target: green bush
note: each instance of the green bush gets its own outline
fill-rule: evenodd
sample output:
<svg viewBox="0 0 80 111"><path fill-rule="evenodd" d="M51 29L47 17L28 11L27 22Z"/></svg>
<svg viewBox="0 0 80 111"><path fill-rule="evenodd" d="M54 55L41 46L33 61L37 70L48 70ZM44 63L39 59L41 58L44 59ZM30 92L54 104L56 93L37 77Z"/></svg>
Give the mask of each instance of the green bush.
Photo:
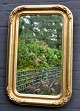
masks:
<svg viewBox="0 0 80 111"><path fill-rule="evenodd" d="M47 69L53 67L61 66L62 62L61 63L62 56L62 52L61 50L48 47L49 46L45 43L47 42L39 41L36 39L27 39L27 41L19 39L18 48L18 70L23 69L29 70L34 69Z"/></svg>

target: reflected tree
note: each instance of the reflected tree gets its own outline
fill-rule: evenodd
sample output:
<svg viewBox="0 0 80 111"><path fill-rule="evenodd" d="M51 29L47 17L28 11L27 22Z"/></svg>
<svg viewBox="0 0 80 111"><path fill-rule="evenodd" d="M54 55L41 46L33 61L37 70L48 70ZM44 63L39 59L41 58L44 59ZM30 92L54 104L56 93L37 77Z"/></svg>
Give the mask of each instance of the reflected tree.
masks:
<svg viewBox="0 0 80 111"><path fill-rule="evenodd" d="M59 15L42 16L41 15L31 16L27 15L29 16L21 16L19 20L19 33L18 54L18 69L22 69L28 67L32 69L35 68L49 68L53 66L55 67L60 66L61 68L62 61L61 63L62 55L61 47L62 45L62 17ZM46 53L45 51L46 49Z"/></svg>
<svg viewBox="0 0 80 111"><path fill-rule="evenodd" d="M62 35L62 17L58 15L45 16L41 16L37 15L38 16L24 16L20 17L19 31L19 35L21 39L26 39L24 40L28 39L27 40L30 38L36 38L36 39L45 41L49 46L49 47L54 48L52 47L59 49L61 49L61 46L62 42L61 44L62 38L61 39Z"/></svg>

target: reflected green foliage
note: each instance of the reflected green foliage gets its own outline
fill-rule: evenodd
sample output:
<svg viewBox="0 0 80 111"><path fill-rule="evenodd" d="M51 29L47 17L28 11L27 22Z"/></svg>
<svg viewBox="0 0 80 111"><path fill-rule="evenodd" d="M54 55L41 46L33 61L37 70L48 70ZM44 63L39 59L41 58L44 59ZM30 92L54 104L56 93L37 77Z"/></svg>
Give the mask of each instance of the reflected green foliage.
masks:
<svg viewBox="0 0 80 111"><path fill-rule="evenodd" d="M62 60L62 21L62 17L58 15L42 16L37 15L35 16L21 16L19 20L19 29L18 48L17 70L17 76L16 87L18 91L23 93L38 94L49 95L47 94L54 95L59 94L61 90L61 78L62 70L61 72Z"/></svg>
<svg viewBox="0 0 80 111"><path fill-rule="evenodd" d="M37 38L38 40L42 40L46 42L47 43L49 47L54 48L52 47L59 49L61 49L62 40L61 36L62 38L62 17L58 15L46 16L41 16L37 15L39 16L24 16L20 17L19 33L19 36L20 38L25 40L26 42L28 38Z"/></svg>
<svg viewBox="0 0 80 111"><path fill-rule="evenodd" d="M20 17L19 28L19 34L18 55L18 69L36 69L41 68L45 69L46 68L50 68L54 66L61 66L62 62L61 64L62 53L61 48L62 40L61 35L62 37L62 17L58 15L45 16L41 16L37 15L38 16L24 16Z"/></svg>
<svg viewBox="0 0 80 111"><path fill-rule="evenodd" d="M40 69L44 68L42 69L50 68L56 66L54 67L60 66L61 68L61 57L62 59L61 54L62 56L61 50L60 50L53 48L49 48L47 44L45 42L32 39L29 39L28 42L30 43L27 43L23 40L19 40L19 44L18 57L18 69L36 69L40 68L38 69L42 68Z"/></svg>

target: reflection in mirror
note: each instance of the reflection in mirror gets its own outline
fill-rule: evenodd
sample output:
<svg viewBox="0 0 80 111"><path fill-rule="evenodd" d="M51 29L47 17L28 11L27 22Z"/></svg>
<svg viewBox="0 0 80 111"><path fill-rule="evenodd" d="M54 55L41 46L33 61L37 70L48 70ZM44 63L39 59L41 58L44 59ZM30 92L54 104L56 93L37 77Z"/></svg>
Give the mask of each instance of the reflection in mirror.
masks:
<svg viewBox="0 0 80 111"><path fill-rule="evenodd" d="M19 25L18 44L18 48L17 67L17 75L16 84L16 88L19 93L28 94L32 94L49 95L56 95L60 94L61 90L62 68L62 24L63 26L62 20L62 16L58 15L44 15L46 16L40 15L36 15L34 16L29 15L25 16L21 16L19 19Z"/></svg>

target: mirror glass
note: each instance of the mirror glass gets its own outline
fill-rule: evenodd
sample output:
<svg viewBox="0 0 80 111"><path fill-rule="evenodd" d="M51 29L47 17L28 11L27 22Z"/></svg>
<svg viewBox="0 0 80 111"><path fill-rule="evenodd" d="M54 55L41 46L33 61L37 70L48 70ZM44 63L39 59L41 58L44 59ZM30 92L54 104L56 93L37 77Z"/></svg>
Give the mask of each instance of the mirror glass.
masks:
<svg viewBox="0 0 80 111"><path fill-rule="evenodd" d="M19 23L18 40L18 44L17 63L17 69L16 84L16 88L19 93L27 94L31 94L48 95L57 95L61 93L62 69L62 27L63 25L62 20L62 16L60 15L54 14L56 15L26 15L28 16L24 15L19 17Z"/></svg>

